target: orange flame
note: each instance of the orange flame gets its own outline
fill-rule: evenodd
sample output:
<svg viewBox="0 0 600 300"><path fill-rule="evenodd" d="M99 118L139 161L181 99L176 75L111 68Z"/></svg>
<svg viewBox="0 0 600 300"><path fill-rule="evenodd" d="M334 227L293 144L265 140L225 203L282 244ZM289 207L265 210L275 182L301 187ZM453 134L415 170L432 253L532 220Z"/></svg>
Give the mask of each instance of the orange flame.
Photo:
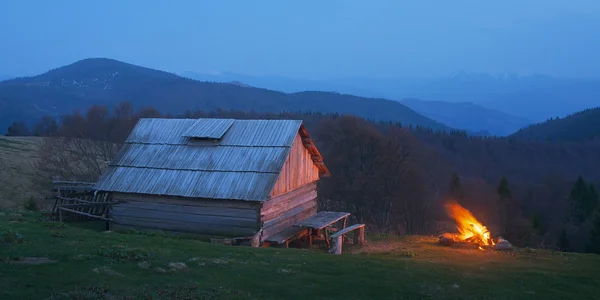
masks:
<svg viewBox="0 0 600 300"><path fill-rule="evenodd" d="M461 240L474 242L479 244L481 250L483 246L492 246L495 244L488 229L473 216L470 211L455 202L450 202L445 205L449 215L455 222L460 235L458 236Z"/></svg>

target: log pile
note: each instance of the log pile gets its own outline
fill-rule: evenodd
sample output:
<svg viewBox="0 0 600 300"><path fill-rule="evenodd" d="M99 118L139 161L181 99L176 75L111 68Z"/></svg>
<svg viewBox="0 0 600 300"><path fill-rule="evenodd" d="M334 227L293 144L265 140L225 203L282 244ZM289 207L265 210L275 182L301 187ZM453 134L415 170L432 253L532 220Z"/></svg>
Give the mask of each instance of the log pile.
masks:
<svg viewBox="0 0 600 300"><path fill-rule="evenodd" d="M495 250L512 250L512 244L504 238L500 237L498 238L493 247L481 246L482 242L479 238L475 237L468 238L463 240L458 234L450 233L444 233L439 236L439 243L444 246L451 247L449 246L464 248L491 248Z"/></svg>

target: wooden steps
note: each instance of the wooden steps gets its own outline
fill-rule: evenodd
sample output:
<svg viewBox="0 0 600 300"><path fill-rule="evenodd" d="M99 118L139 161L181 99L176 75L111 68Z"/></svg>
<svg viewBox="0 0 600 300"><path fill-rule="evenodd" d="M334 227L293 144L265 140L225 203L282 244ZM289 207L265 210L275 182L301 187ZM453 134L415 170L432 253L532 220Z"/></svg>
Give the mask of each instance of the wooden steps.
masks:
<svg viewBox="0 0 600 300"><path fill-rule="evenodd" d="M293 226L285 229L265 239L266 242L271 243L277 244L286 248L290 247L289 246L289 242L294 239L298 239L303 237L308 234L309 229L300 227Z"/></svg>

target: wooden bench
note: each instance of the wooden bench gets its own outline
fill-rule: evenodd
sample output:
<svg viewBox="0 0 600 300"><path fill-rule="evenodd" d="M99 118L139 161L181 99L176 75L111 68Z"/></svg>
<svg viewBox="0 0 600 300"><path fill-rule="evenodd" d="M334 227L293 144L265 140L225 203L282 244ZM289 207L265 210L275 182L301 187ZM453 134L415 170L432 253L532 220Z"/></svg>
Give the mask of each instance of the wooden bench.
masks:
<svg viewBox="0 0 600 300"><path fill-rule="evenodd" d="M308 234L309 230L307 228L297 227L290 227L269 237L265 241L269 243L272 243L280 245L282 247L288 248L291 240L300 238Z"/></svg>
<svg viewBox="0 0 600 300"><path fill-rule="evenodd" d="M330 246L330 240L328 236L328 231L325 229L338 221L343 220L343 224L342 227L345 228L346 226L347 219L350 213L344 212L322 211L306 219L295 224L294 226L298 227L309 228L309 236L311 236L316 229L316 233L318 233L324 229L325 239L328 248ZM312 238L309 238L309 246L312 246Z"/></svg>
<svg viewBox="0 0 600 300"><path fill-rule="evenodd" d="M331 236L331 248L329 249L329 253L338 254L342 254L342 247L343 243L344 235L352 231L358 230L359 231L354 233L354 243L357 244L364 245L364 230L365 224L356 224L349 227L343 229L332 235Z"/></svg>

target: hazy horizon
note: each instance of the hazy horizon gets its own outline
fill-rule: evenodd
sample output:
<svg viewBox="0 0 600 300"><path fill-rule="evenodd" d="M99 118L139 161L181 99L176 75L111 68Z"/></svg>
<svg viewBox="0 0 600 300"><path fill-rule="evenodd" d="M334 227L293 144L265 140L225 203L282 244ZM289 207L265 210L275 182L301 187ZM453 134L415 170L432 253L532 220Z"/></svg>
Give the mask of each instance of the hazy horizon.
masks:
<svg viewBox="0 0 600 300"><path fill-rule="evenodd" d="M481 3L470 1L402 3L398 1L341 1L286 3L275 1L248 2L244 1L201 2L193 1L123 1L110 0L99 2L25 0L0 3L0 38L7 47L0 47L0 74L15 76L35 75L88 57L104 57L176 73L186 72L229 72L261 76L265 75L318 80L333 78L425 78L442 77L456 72L534 74L573 78L600 78L600 3L596 1L531 0L525 3L513 0L496 3Z"/></svg>

